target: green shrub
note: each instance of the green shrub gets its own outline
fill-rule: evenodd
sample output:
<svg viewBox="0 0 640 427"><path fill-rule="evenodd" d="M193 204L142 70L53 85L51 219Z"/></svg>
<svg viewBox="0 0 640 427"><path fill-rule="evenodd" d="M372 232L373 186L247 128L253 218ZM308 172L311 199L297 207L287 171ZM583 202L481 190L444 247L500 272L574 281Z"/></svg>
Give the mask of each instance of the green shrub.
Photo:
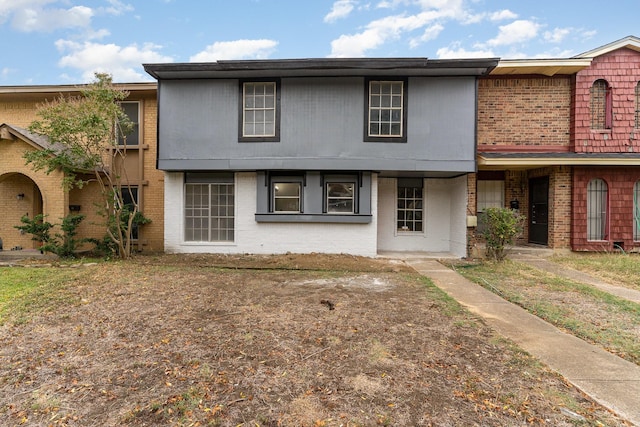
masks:
<svg viewBox="0 0 640 427"><path fill-rule="evenodd" d="M484 212L485 228L481 234L486 243L486 256L491 259L502 261L506 256L505 250L507 245L513 244L518 235L523 232L524 216L520 215L517 211L505 208L489 208Z"/></svg>
<svg viewBox="0 0 640 427"><path fill-rule="evenodd" d="M62 233L56 233L52 238L50 232L54 225L44 220L45 216L39 213L33 219L26 216L21 217L22 225L13 227L21 231L32 235L32 240L42 243L40 248L41 252L51 252L63 258L74 258L79 244L86 240L83 239L76 239L77 232L77 228L85 216L78 214L69 215L62 219L62 223L60 226Z"/></svg>

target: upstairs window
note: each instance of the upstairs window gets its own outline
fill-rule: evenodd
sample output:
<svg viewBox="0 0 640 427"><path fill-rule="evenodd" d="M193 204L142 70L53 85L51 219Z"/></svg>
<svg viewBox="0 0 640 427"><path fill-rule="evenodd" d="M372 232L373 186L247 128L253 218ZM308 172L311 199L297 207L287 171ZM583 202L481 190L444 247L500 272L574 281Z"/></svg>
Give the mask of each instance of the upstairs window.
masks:
<svg viewBox="0 0 640 427"><path fill-rule="evenodd" d="M275 81L266 81L262 82L241 82L241 115L239 137L241 141L263 141L272 142L279 141L279 82Z"/></svg>
<svg viewBox="0 0 640 427"><path fill-rule="evenodd" d="M367 81L367 102L365 140L377 142L406 142L406 90L407 82L402 80L397 81L373 80Z"/></svg>
<svg viewBox="0 0 640 427"><path fill-rule="evenodd" d="M591 129L598 130L602 130L611 129L612 125L612 97L611 88L605 79L599 79L594 82L590 90L590 102L591 124Z"/></svg>
<svg viewBox="0 0 640 427"><path fill-rule="evenodd" d="M593 179L588 183L587 190L587 239L591 241L600 241L608 239L608 187L605 181L601 179Z"/></svg>
<svg viewBox="0 0 640 427"><path fill-rule="evenodd" d="M125 145L131 146L135 146L139 145L139 116L140 118L139 110L140 106L139 102L122 102L120 105L122 109L129 119L133 124L133 128L131 132L125 136L119 131L117 132L118 136L118 141L119 145Z"/></svg>

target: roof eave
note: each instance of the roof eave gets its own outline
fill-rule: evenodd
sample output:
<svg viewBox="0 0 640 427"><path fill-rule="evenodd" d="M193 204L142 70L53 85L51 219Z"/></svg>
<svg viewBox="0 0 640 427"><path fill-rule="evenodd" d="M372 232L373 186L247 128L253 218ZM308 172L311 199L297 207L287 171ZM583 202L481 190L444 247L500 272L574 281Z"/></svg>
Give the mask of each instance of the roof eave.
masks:
<svg viewBox="0 0 640 427"><path fill-rule="evenodd" d="M640 52L640 38L633 36L628 36L623 38L607 44L605 45L577 55L573 58L593 58L622 48L626 48Z"/></svg>
<svg viewBox="0 0 640 427"><path fill-rule="evenodd" d="M630 157L626 158L622 157L612 157L592 156L584 158L576 157L541 157L515 158L501 157L497 158L489 157L485 157L480 154L477 157L477 164L480 169L503 168L507 167L516 169L540 167L553 166L640 166L640 158L636 157Z"/></svg>
<svg viewBox="0 0 640 427"><path fill-rule="evenodd" d="M476 59L441 60L430 60L426 58L342 58L338 59L308 59L223 61L204 63L181 63L143 64L145 71L156 79L231 78L246 78L263 76L282 77L307 77L334 75L341 76L394 75L407 75L411 76L428 75L481 75L488 74L498 63L498 58Z"/></svg>
<svg viewBox="0 0 640 427"><path fill-rule="evenodd" d="M575 73L590 66L592 58L571 58L569 59L536 59L514 60L500 60L497 66L491 71L490 75L543 75L548 77L558 75L570 75Z"/></svg>

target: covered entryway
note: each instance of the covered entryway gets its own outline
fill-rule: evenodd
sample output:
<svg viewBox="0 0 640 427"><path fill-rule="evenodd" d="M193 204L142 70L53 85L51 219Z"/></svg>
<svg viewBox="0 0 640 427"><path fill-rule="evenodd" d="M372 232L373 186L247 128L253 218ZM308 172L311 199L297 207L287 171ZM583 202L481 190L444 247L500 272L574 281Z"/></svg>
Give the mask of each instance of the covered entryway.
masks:
<svg viewBox="0 0 640 427"><path fill-rule="evenodd" d="M56 223L62 218L67 215L69 202L69 193L63 189L62 183L64 175L61 171L55 170L48 174L43 171L34 171L32 167L25 162L24 153L30 150L39 150L50 147L47 139L31 133L24 129L6 124L0 124L0 188L0 237L3 242L3 250L7 251L14 248L33 249L37 248L37 242L31 241L31 236L22 234L14 227L21 224L20 219L25 215L32 218L36 215L44 214L49 222Z"/></svg>
<svg viewBox="0 0 640 427"><path fill-rule="evenodd" d="M3 250L32 249L36 248L37 242L31 240L31 236L23 234L14 227L21 224L21 218L24 216L32 218L43 213L43 203L42 194L37 184L29 177L20 173L7 173L0 176L0 239L2 239Z"/></svg>

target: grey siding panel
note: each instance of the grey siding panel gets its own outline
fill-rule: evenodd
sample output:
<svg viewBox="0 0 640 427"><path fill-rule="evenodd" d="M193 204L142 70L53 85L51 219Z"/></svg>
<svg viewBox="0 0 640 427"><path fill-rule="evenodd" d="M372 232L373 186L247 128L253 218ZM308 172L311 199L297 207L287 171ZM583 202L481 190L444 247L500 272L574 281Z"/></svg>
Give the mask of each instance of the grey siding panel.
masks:
<svg viewBox="0 0 640 427"><path fill-rule="evenodd" d="M408 84L408 139L406 143L363 142L365 97L364 78L319 78L282 78L281 83L281 142L238 142L238 112L239 82L235 80L195 80L161 81L158 167L164 170L350 170L471 172L475 170L475 77L444 78L436 77L410 78Z"/></svg>
<svg viewBox="0 0 640 427"><path fill-rule="evenodd" d="M430 171L458 173L475 172L475 160L426 160L422 161L394 159L300 159L290 158L288 159L248 159L226 160L196 159L159 159L158 164L159 170L174 171L204 171L209 170L222 171L226 170L241 171L268 170L315 170L338 171L351 170L358 171L388 171L411 172L426 172Z"/></svg>

